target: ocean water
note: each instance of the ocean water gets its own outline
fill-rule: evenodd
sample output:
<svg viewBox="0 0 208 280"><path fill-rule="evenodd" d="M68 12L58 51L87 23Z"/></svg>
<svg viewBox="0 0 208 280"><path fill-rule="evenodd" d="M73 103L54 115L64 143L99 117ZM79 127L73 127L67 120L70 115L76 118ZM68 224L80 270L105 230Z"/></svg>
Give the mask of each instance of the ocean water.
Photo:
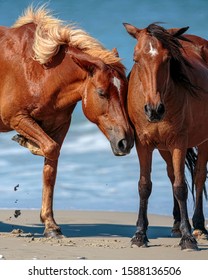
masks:
<svg viewBox="0 0 208 280"><path fill-rule="evenodd" d="M71 127L64 142L60 157L54 199L54 209L129 211L138 211L138 200L137 183L139 175L139 168L137 156L134 148L129 156L121 157L115 157L112 153L109 143L96 126L89 122L84 116L80 105L78 105L74 113ZM87 0L68 0L60 1L50 0L47 7L52 10L55 16L68 22L73 22L90 33L94 37L98 39L107 49L117 48L128 73L133 65L132 58L135 41L126 32L122 24L124 22L130 23L142 29L152 22L164 22L166 28L190 26L189 33L196 34L203 37L208 38L208 0L182 0L167 1L135 0L113 0L109 1ZM0 208L19 209L39 209L41 206L43 158L34 155L11 140L15 132L1 133L0 138ZM167 177L165 164L156 150L154 154L152 177L153 189L149 202L149 213L172 215L172 192L170 183ZM30 1L24 0L8 1L0 1L0 25L11 26L26 7L30 5L44 4L44 1ZM191 194L188 200L189 216L193 214L193 204ZM208 217L208 203L204 202L205 217ZM13 188L19 185L16 192Z"/></svg>

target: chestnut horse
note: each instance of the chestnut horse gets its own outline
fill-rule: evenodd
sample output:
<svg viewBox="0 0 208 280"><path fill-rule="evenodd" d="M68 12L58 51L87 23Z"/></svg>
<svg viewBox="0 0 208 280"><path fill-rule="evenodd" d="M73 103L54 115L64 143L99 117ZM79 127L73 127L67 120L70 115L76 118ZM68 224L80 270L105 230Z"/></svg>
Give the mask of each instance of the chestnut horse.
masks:
<svg viewBox="0 0 208 280"><path fill-rule="evenodd" d="M172 183L175 202L174 213L175 223L180 220L180 229L182 236L180 243L181 249L198 249L197 243L191 232L191 228L188 217L187 204L187 186L184 173L187 148L198 147L198 158L196 164L194 179L196 186L196 208L193 219L194 227L205 232L202 202L203 187L206 179L206 165L208 158L208 132L206 122L208 118L208 57L207 40L193 35L182 36L188 28L173 29L167 30L156 24L150 24L145 30L126 23L124 25L128 33L136 39L137 43L134 50L134 63L130 76L128 94L128 112L135 131L136 145L140 166L140 178L139 183L140 205L137 224L137 231L132 239L132 243L141 246L147 246L148 240L146 233L148 225L147 210L148 200L152 189L151 174L153 149L157 148L166 162L168 175Z"/></svg>
<svg viewBox="0 0 208 280"><path fill-rule="evenodd" d="M78 101L82 100L83 111L85 115L91 122L95 123L108 139L115 155L125 155L129 153L133 145L133 138L126 111L127 80L125 74L125 68L115 52L107 50L96 40L82 30L74 28L53 17L43 7L36 10L30 8L19 19L12 28L0 27L0 34L1 49L0 58L0 132L15 130L20 134L14 138L18 143L30 149L32 153L45 156L43 172L43 190L41 214L41 219L45 226L45 236L58 237L61 233L60 227L56 224L53 214L53 195L60 149L70 125L72 113Z"/></svg>

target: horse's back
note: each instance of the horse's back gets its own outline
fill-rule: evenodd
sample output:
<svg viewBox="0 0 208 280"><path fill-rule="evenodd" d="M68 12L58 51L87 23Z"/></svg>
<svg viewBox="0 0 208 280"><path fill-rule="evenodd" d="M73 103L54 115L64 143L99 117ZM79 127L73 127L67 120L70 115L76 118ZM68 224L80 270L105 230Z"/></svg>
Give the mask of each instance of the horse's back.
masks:
<svg viewBox="0 0 208 280"><path fill-rule="evenodd" d="M0 26L0 41L3 37L4 35L5 37L5 33L8 29L8 27L2 26Z"/></svg>
<svg viewBox="0 0 208 280"><path fill-rule="evenodd" d="M189 42L185 42L181 43L187 48L191 43L192 47L192 50L198 54L199 54L200 58L202 58L208 65L208 41L204 38L200 37L196 35L190 34L186 34L182 36L191 41Z"/></svg>
<svg viewBox="0 0 208 280"><path fill-rule="evenodd" d="M208 41L206 39L196 35L192 34L185 34L182 36L188 39L192 42L199 45L207 45L208 43Z"/></svg>

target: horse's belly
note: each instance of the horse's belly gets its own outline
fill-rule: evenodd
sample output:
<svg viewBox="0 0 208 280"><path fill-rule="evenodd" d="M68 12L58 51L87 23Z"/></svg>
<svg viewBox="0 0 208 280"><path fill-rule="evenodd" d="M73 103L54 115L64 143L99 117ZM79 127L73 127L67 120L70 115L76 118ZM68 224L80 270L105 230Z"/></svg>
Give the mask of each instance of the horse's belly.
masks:
<svg viewBox="0 0 208 280"><path fill-rule="evenodd" d="M188 146L190 147L194 147L199 145L208 140L208 127L207 123L208 117L208 113L207 116L204 117L200 117L202 118L198 120L194 120L190 125L188 131Z"/></svg>
<svg viewBox="0 0 208 280"><path fill-rule="evenodd" d="M202 134L198 133L200 134L196 133L192 135L194 136L190 137L189 136L188 146L189 148L198 146L207 141L208 141L208 130L207 133L204 134L200 133Z"/></svg>

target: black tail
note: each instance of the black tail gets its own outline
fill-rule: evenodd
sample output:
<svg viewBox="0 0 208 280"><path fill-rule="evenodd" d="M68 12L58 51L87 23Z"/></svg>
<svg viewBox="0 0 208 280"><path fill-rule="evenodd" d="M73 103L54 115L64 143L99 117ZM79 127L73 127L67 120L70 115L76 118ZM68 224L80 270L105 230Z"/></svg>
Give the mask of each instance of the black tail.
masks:
<svg viewBox="0 0 208 280"><path fill-rule="evenodd" d="M187 151L185 163L191 175L192 183L192 187L191 189L193 197L194 197L194 191L195 187L194 180L194 171L196 164L198 153L198 151L196 147L194 148L188 148ZM204 194L207 201L208 197L206 189L206 185L204 185ZM207 174L207 179L208 177L208 172Z"/></svg>

